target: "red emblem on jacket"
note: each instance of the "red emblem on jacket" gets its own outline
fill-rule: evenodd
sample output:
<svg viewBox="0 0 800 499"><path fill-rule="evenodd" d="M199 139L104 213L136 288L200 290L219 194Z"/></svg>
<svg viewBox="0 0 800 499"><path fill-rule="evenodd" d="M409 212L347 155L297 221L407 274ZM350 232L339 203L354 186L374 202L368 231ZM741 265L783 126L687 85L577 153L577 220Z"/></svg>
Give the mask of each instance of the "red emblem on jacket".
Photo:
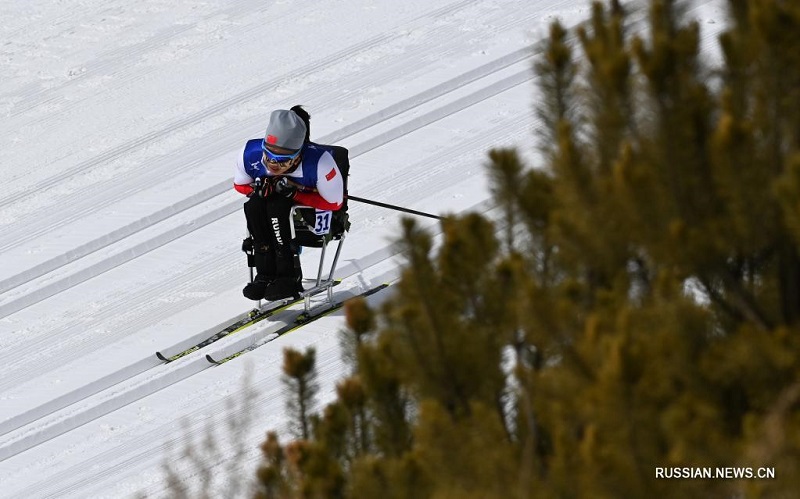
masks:
<svg viewBox="0 0 800 499"><path fill-rule="evenodd" d="M329 173L325 175L326 180L329 181L335 177L336 175L336 171L333 167Z"/></svg>

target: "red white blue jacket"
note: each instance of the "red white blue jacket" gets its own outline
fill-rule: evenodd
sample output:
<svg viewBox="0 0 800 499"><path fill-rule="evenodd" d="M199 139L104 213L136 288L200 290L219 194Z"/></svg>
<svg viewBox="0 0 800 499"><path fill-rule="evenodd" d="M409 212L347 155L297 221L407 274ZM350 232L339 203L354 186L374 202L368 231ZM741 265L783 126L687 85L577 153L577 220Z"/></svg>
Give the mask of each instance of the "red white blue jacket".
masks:
<svg viewBox="0 0 800 499"><path fill-rule="evenodd" d="M301 186L294 198L297 203L323 210L338 210L342 205L344 198L344 186L342 175L333 158L332 152L325 146L307 142L303 147L301 163L294 171L281 175L289 178L296 184ZM234 177L234 189L247 196L253 192L252 184L256 178L270 177L274 175L263 165L262 138L248 140L237 162Z"/></svg>

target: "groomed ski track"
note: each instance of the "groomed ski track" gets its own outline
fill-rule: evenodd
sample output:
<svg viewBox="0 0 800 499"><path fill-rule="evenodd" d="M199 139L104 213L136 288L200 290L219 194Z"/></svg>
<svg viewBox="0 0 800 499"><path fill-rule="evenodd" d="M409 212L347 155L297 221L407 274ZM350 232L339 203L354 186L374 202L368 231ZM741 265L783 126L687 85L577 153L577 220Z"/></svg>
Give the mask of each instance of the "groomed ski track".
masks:
<svg viewBox="0 0 800 499"><path fill-rule="evenodd" d="M316 347L323 404L343 371L336 337L344 316L338 311L220 366L211 366L205 354L227 354L287 323L293 313L283 313L167 365L155 358L156 350L169 350L251 308L239 292L247 277L244 256L238 249L244 230L240 196L231 190L232 163L245 139L262 134L268 110L300 103L312 113L312 139L351 148L351 194L442 214L489 209L484 154L490 147L519 146L527 156L533 152L533 41L541 38L556 15L569 25L589 7L569 0L510 0L412 1L372 14L370 2L334 2L336 11L319 0L286 4L245 0L199 4L193 9L175 7L173 20L167 2L149 1L138 11L121 2L86 0L70 11L40 11L52 27L38 28L23 21L6 22L4 35L21 47L35 46L30 39L66 37L63 72L31 79L24 66L11 64L9 81L0 86L0 109L3 113L0 172L7 180L0 193L0 497L127 497L140 492L159 497L166 493L161 463L212 430L220 442L219 454L205 459L212 470L211 490L225 490L226 462L235 461L251 476L259 457L257 445L268 429L287 430L279 371L283 348ZM401 215L373 206L350 203L351 228L339 266L342 296L395 278L402 258L392 243ZM308 43L267 43L259 35L300 19L310 27ZM48 168L20 167L26 143L47 136ZM102 34L85 28L102 19L118 43L92 45ZM319 253L308 249L302 257L306 276L314 275ZM52 60L47 44L26 54ZM438 225L421 218L419 222L437 233ZM388 290L369 298L377 305ZM186 478L198 471L178 467ZM246 427L229 431L231 420ZM704 30L706 44L715 32Z"/></svg>

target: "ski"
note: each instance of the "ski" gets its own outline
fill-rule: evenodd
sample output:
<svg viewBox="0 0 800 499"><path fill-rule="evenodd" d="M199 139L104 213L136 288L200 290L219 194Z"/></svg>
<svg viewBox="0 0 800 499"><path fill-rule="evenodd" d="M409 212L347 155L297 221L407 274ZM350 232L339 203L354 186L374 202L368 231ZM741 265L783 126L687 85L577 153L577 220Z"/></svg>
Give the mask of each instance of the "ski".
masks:
<svg viewBox="0 0 800 499"><path fill-rule="evenodd" d="M159 351L155 353L159 359L165 362L172 362L201 349L225 337L238 332L293 306L304 301L304 296L299 298L293 299L286 299L266 305L260 309L254 309L246 316L232 323L205 339L196 344L168 357ZM333 286L340 284L340 280L333 281Z"/></svg>
<svg viewBox="0 0 800 499"><path fill-rule="evenodd" d="M390 283L384 283L368 290L353 296L347 299L330 304L322 310L316 312L312 311L309 314L304 312L300 314L292 321L272 334L267 341L250 345L239 351L219 360L215 359L209 354L206 355L206 359L213 364L220 365L240 356L259 347L264 344L268 343L281 336L308 324L318 319L328 315L342 308L347 300L358 297L366 297L376 293L388 287Z"/></svg>

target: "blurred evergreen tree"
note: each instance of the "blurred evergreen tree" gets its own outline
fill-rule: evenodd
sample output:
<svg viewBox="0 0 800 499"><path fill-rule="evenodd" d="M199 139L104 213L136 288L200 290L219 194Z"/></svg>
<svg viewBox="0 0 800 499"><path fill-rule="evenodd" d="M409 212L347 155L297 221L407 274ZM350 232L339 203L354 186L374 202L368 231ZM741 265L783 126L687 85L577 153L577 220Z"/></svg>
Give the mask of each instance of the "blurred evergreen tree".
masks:
<svg viewBox="0 0 800 499"><path fill-rule="evenodd" d="M700 28L675 0L651 0L645 30L634 29L630 13L616 0L593 4L590 19L571 34L555 22L534 67L540 82L537 138L544 165L527 168L512 149L488 153L492 191L502 214L502 226L474 213L445 219L441 247L411 221L404 220L400 242L408 260L393 296L375 313L362 300L347 305L349 336L342 341L353 374L337 386L337 399L307 426L302 440L282 447L270 436L258 478L269 497L727 497L795 497L800 487L800 241L800 2L729 0L730 24L721 38L721 67L708 68L700 52ZM776 467L776 480L657 480L656 467Z"/></svg>
<svg viewBox="0 0 800 499"><path fill-rule="evenodd" d="M284 374L283 381L286 387L288 414L295 425L296 436L307 441L311 435L311 418L315 397L318 391L316 380L315 361L316 353L314 347L309 347L305 353L299 352L290 348L285 349L284 354L283 370Z"/></svg>

